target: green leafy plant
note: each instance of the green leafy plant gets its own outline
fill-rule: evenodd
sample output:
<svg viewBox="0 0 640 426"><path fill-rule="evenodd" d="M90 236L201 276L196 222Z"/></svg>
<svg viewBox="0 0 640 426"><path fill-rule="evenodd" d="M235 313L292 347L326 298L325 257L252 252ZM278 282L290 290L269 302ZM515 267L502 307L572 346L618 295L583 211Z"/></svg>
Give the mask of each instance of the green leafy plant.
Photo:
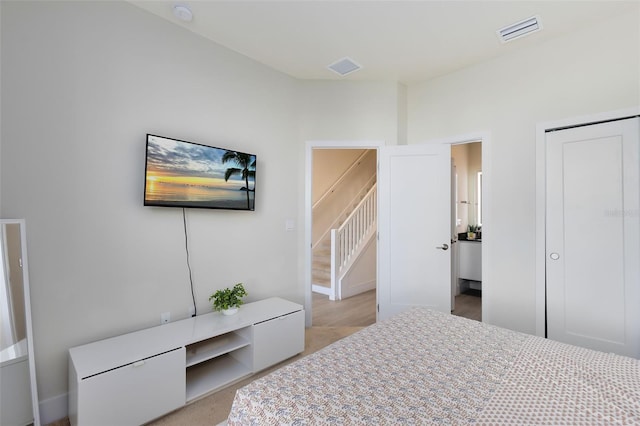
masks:
<svg viewBox="0 0 640 426"><path fill-rule="evenodd" d="M238 283L232 288L227 288L218 290L209 297L210 302L213 300L212 306L214 311L219 311L241 306L244 303L242 297L249 295L244 288L242 283Z"/></svg>
<svg viewBox="0 0 640 426"><path fill-rule="evenodd" d="M477 233L479 228L478 225L473 225L469 224L468 227L468 232L475 233Z"/></svg>

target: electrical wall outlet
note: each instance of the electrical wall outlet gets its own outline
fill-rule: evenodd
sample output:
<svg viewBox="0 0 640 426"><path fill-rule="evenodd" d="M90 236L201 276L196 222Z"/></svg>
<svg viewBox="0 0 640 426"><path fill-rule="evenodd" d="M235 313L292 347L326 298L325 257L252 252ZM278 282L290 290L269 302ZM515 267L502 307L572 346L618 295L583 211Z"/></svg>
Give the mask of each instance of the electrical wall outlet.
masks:
<svg viewBox="0 0 640 426"><path fill-rule="evenodd" d="M165 312L161 314L161 324L164 324L170 322L171 315L170 312Z"/></svg>

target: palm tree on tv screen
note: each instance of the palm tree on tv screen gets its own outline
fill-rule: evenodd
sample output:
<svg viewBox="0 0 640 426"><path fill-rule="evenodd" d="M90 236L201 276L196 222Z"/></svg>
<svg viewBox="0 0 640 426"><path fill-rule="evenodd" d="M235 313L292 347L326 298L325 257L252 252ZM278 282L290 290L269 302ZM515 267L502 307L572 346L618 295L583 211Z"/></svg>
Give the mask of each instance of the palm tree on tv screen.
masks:
<svg viewBox="0 0 640 426"><path fill-rule="evenodd" d="M231 151L227 151L223 154L222 161L223 164L230 162L234 163L237 167L227 168L225 172L225 182L232 176L236 174L241 174L243 179L245 180L245 188L247 200L247 205L248 209L251 209L249 192L252 190L249 187L249 177L253 177L255 179L255 157L248 154ZM254 181L254 191L255 189L255 180Z"/></svg>

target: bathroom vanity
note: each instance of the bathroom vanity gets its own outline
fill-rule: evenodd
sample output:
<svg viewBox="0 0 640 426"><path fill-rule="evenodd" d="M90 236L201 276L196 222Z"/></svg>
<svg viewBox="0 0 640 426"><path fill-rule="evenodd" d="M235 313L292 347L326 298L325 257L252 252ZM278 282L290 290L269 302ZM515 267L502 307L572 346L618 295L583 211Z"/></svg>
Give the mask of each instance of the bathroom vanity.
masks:
<svg viewBox="0 0 640 426"><path fill-rule="evenodd" d="M482 244L481 240L459 240L459 271L458 278L461 280L465 280L466 282L460 282L460 288L462 292L466 287L477 290L481 290L482 272Z"/></svg>

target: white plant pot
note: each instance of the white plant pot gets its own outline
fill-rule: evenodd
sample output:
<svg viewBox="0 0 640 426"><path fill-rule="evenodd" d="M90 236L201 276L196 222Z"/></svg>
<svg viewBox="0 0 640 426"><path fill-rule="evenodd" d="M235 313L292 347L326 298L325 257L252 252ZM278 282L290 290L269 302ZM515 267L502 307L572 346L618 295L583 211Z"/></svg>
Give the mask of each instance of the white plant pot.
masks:
<svg viewBox="0 0 640 426"><path fill-rule="evenodd" d="M222 314L225 315L232 315L238 312L238 307L232 307L234 308L224 309L222 310Z"/></svg>

